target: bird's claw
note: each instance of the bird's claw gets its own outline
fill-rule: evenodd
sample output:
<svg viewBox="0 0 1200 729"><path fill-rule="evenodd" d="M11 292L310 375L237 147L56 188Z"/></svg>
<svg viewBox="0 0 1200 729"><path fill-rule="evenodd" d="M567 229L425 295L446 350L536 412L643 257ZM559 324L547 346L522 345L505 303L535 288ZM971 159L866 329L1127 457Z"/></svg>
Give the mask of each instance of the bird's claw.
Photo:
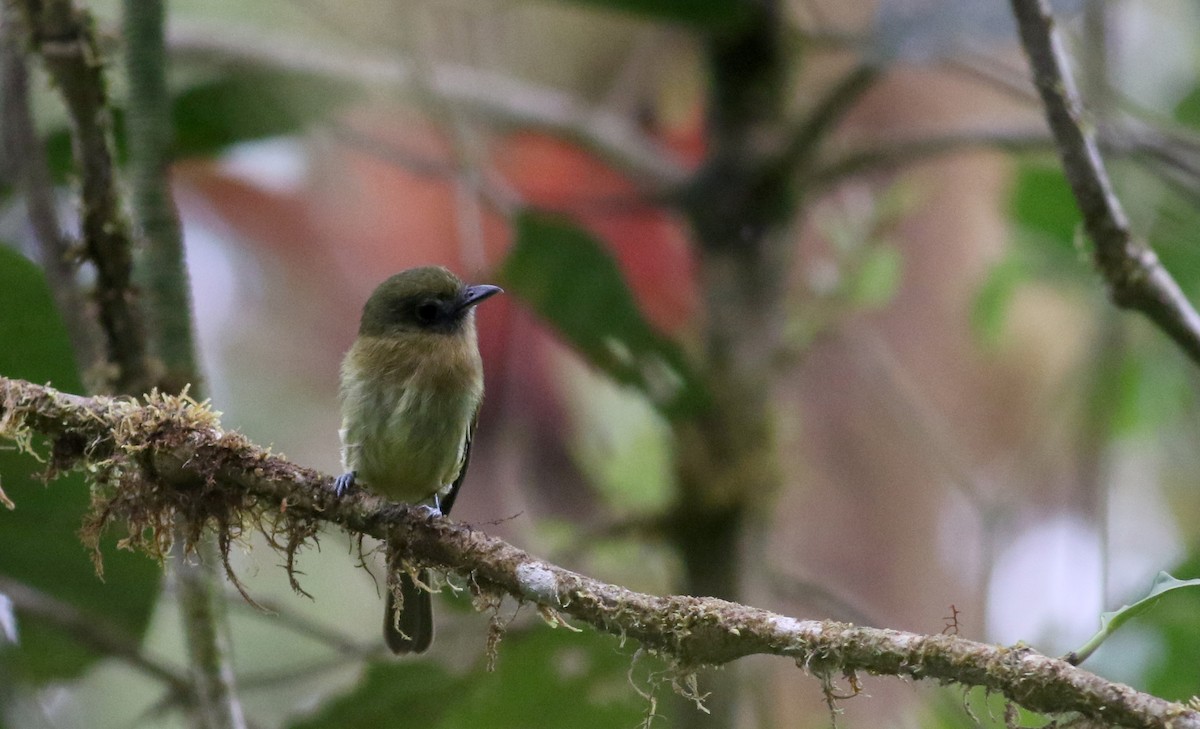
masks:
<svg viewBox="0 0 1200 729"><path fill-rule="evenodd" d="M350 471L340 475L335 479L333 487L334 492L337 497L342 497L351 489L355 486L356 475L356 471Z"/></svg>
<svg viewBox="0 0 1200 729"><path fill-rule="evenodd" d="M443 513L438 505L419 504L415 506L415 509L423 513L427 519L442 517Z"/></svg>

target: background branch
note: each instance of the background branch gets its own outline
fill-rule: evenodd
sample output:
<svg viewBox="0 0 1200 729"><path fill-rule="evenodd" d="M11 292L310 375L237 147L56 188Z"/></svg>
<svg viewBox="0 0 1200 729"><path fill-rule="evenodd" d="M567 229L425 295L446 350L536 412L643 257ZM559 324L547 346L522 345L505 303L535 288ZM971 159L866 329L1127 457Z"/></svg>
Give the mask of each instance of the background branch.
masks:
<svg viewBox="0 0 1200 729"><path fill-rule="evenodd" d="M14 175L23 191L31 229L37 244L39 258L57 307L65 323L79 370L85 374L94 370L103 360L102 344L93 309L86 305L86 299L76 276L79 251L74 249L74 242L63 232L58 218L56 195L44 149L35 129L29 96L27 63L23 51L22 30L11 2L5 2L0 5L0 103L3 115L0 120L4 159L14 167Z"/></svg>
<svg viewBox="0 0 1200 729"><path fill-rule="evenodd" d="M64 101L69 116L72 150L79 173L81 202L81 230L84 254L96 269L95 299L106 340L106 359L112 370L103 377L116 392L141 393L151 389L153 368L148 358L142 321L132 284L132 248L128 221L120 205L113 149L113 129L103 65L88 14L68 0L13 0L23 13L29 33L30 47L38 53Z"/></svg>
<svg viewBox="0 0 1200 729"><path fill-rule="evenodd" d="M149 494L136 489L140 478L153 478L160 504L139 503L136 508L165 509L174 519L195 512L194 498L231 499L241 506L235 515L245 523L279 522L276 528L311 537L302 526L320 521L401 544L414 561L464 575L475 590L502 592L576 619L615 636L634 639L674 662L681 674L753 654L784 655L824 680L858 671L948 681L989 688L1032 710L1047 713L1074 712L1104 724L1137 727L1200 728L1200 712L1141 692L1023 647L1003 648L943 635L931 636L824 621L800 620L715 598L647 595L596 580L535 558L520 549L469 527L363 493L339 500L333 497L330 477L280 458L219 427L211 411L187 399L155 397L146 404L103 397L85 398L19 380L0 378L0 433L19 442L34 433L51 439L56 469L88 466L104 486L119 492L97 506L110 516ZM192 533L204 525L188 524Z"/></svg>
<svg viewBox="0 0 1200 729"><path fill-rule="evenodd" d="M1095 131L1084 118L1084 111L1074 79L1070 74L1062 41L1045 0L1011 0L1022 44L1031 64L1034 82L1041 96L1050 128L1056 142L1067 180L1082 214L1084 226L1095 247L1095 263L1108 283L1113 300L1119 306L1141 311L1172 338L1195 362L1200 363L1200 316L1186 298L1176 282L1147 244L1132 233L1125 213L1113 190L1097 144Z"/></svg>
<svg viewBox="0 0 1200 729"><path fill-rule="evenodd" d="M191 290L185 262L181 227L171 194L169 175L172 136L171 101L167 90L163 0L126 0L123 5L126 71L129 82L128 129L131 142L129 160L133 212L146 250L135 271L144 291L150 343L167 368L158 385L173 392L189 384L197 397L202 396L192 333ZM185 534L176 533L171 568L179 593L179 604L201 726L210 729L239 729L247 724L236 689L229 624L218 576L218 551L208 538L194 545L195 554L188 554Z"/></svg>
<svg viewBox="0 0 1200 729"><path fill-rule="evenodd" d="M186 268L181 226L171 194L169 170L173 137L170 96L166 84L167 61L164 49L164 8L161 0L126 0L124 7L125 68L129 84L127 124L130 141L128 166L132 208L145 253L135 270L144 295L148 334L153 349L168 369L161 385L167 390L177 391L189 383L198 398L199 376L192 333L191 289Z"/></svg>
<svg viewBox="0 0 1200 729"><path fill-rule="evenodd" d="M236 690L229 635L221 591L218 587L216 570L220 557L210 539L204 539L197 544L192 554L188 554L184 539L177 536L172 553L172 574L179 591L179 606L188 653L189 670L194 690L200 726L206 729L234 729L246 726L246 719Z"/></svg>
<svg viewBox="0 0 1200 729"><path fill-rule="evenodd" d="M464 64L439 62L430 64L421 90L455 106L456 111L523 128L544 129L582 144L644 180L652 188L670 188L684 182L687 170L666 147L646 134L626 113L592 105L572 94L501 73ZM202 24L181 22L173 24L168 39L169 51L180 60L205 62L219 65L244 64L319 75L362 86L386 86L413 90L417 85L415 62L398 55L377 56L348 52L326 52L294 38L265 36L261 32L241 33L224 25L216 28Z"/></svg>
<svg viewBox="0 0 1200 729"><path fill-rule="evenodd" d="M15 607L61 627L82 644L104 655L118 658L165 684L177 696L192 702L192 691L190 682L174 668L146 655L141 651L138 640L120 628L92 614L85 614L72 605L16 580L0 575L0 593L11 599Z"/></svg>

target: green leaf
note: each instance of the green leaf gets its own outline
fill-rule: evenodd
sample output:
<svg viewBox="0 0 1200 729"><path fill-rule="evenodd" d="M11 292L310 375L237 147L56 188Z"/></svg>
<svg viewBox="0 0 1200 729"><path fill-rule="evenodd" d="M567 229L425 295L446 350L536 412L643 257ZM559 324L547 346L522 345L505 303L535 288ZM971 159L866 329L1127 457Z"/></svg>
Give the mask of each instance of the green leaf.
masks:
<svg viewBox="0 0 1200 729"><path fill-rule="evenodd" d="M125 630L135 638L144 633L156 595L159 570L151 561L127 552L117 552L113 538L105 540L105 580L97 577L89 556L77 534L89 502L87 487L78 473L57 480L46 487L37 476L46 466L4 444L0 449L0 477L4 489L17 507L12 512L0 507L0 574L31 586ZM0 245L0 336L0 374L79 392L81 388L66 333L40 269L8 247ZM0 652L0 661L17 676L34 681L75 676L83 672L96 657L59 629L28 613L18 611L19 646Z"/></svg>
<svg viewBox="0 0 1200 729"><path fill-rule="evenodd" d="M1179 580L1164 571L1159 571L1150 591L1145 597L1130 605L1126 605L1115 611L1103 613L1101 617L1101 630L1079 649L1068 656L1067 660L1075 665L1082 663L1111 635L1129 620L1145 612L1158 603L1159 599L1166 593L1187 588L1200 587L1200 579Z"/></svg>
<svg viewBox="0 0 1200 729"><path fill-rule="evenodd" d="M668 423L640 392L621 385L581 361L573 361L560 368L558 375L568 394L568 425L573 433L570 451L574 461L614 515L627 515L667 510L674 491L671 475L672 434Z"/></svg>
<svg viewBox="0 0 1200 729"><path fill-rule="evenodd" d="M877 308L885 305L893 299L901 283L903 258L900 251L896 247L889 245L877 245L865 252L850 284L849 296L852 303L865 308Z"/></svg>
<svg viewBox="0 0 1200 729"><path fill-rule="evenodd" d="M234 71L210 82L194 85L175 96L172 105L172 121L175 138L175 152L177 156L212 155L233 144L300 132L309 122L323 117L355 98L352 88L344 83L302 74L249 69Z"/></svg>
<svg viewBox="0 0 1200 729"><path fill-rule="evenodd" d="M636 726L645 713L646 702L629 683L628 675L632 658L627 651L618 651L616 638L591 632L575 633L536 625L527 632L507 636L500 644L494 673L481 666L459 676L430 661L373 664L353 693L328 703L317 714L292 725L292 729L374 729L410 725L417 716L423 729L521 729L532 726L552 725L582 729Z"/></svg>
<svg viewBox="0 0 1200 729"><path fill-rule="evenodd" d="M351 85L311 75L256 69L237 69L216 77L192 83L173 95L171 121L174 138L172 153L175 158L216 155L233 144L298 133L308 124L327 115L357 97ZM47 156L54 180L65 182L75 170L68 129L64 126L51 132L46 139ZM117 107L112 110L118 160L123 164L126 158L123 108Z"/></svg>
<svg viewBox="0 0 1200 729"><path fill-rule="evenodd" d="M1182 98L1176 106L1174 112L1175 120L1193 127L1200 127L1200 87L1194 87L1187 95Z"/></svg>
<svg viewBox="0 0 1200 729"><path fill-rule="evenodd" d="M697 412L707 404L707 394L676 343L655 331L644 319L614 260L595 238L578 227L555 217L525 211L516 219L516 241L499 274L503 284L549 322L570 343L578 349L587 360L620 383L638 388L666 417L680 417Z"/></svg>
<svg viewBox="0 0 1200 729"><path fill-rule="evenodd" d="M576 3L645 16L661 21L680 23L707 30L731 30L741 25L750 15L752 4L739 0L571 0Z"/></svg>
<svg viewBox="0 0 1200 729"><path fill-rule="evenodd" d="M1152 218L1145 233L1151 247L1158 255L1163 265L1177 281L1190 300L1200 297L1200 248L1194 244L1194 232L1200 224L1200 211L1195 204L1195 183L1176 189L1164 185L1161 177L1169 177L1169 171L1157 170L1160 176L1156 177L1151 173L1157 169L1153 167L1124 174L1124 187L1135 189L1154 203ZM1139 203L1135 200L1128 207L1136 207Z"/></svg>
<svg viewBox="0 0 1200 729"><path fill-rule="evenodd" d="M1200 653L1200 629L1195 616L1200 615L1200 591L1192 590L1177 593L1172 599L1161 602L1159 607L1139 620L1138 627L1149 633L1147 643L1154 647L1148 654L1149 661L1143 672L1145 684L1138 688L1169 700L1186 702L1192 697L1200 694L1200 674L1195 670L1197 657ZM1193 542L1188 558L1175 567L1175 571L1185 574L1200 574L1200 553Z"/></svg>
<svg viewBox="0 0 1200 729"><path fill-rule="evenodd" d="M993 345L999 342L1013 297L1019 284L1027 279L1030 272L1019 256L1010 254L990 268L986 278L974 298L970 315L970 321L973 332L986 344Z"/></svg>
<svg viewBox="0 0 1200 729"><path fill-rule="evenodd" d="M1046 242L1054 244L1057 249L1068 251L1074 261L1078 259L1075 249L1076 232L1081 222L1081 218L1076 202L1060 168L1041 165L1023 165L1019 171L1012 200L1012 213L1017 223L1025 230L1037 233Z"/></svg>
<svg viewBox="0 0 1200 729"><path fill-rule="evenodd" d="M1166 341L1156 339L1156 335L1132 340L1107 382L1103 383L1097 395L1114 398L1111 426L1115 435L1140 435L1152 437L1188 414L1194 406L1196 395L1193 370L1190 364L1175 357L1176 352ZM1142 333L1149 333L1148 327Z"/></svg>
<svg viewBox="0 0 1200 729"><path fill-rule="evenodd" d="M1048 166L1040 161L1021 162L1009 203L1011 216L1014 223L1013 255L1019 256L1018 262L1031 276L1053 281L1057 284L1077 284L1082 291L1097 291L1097 275L1089 254L1089 245L1083 232L1081 216L1061 169Z"/></svg>

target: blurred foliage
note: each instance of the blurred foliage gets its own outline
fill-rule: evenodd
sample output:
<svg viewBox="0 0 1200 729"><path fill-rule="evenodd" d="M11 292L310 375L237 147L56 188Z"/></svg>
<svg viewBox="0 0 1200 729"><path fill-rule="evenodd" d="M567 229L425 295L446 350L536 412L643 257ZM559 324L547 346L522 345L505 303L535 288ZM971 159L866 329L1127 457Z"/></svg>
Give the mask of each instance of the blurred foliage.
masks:
<svg viewBox="0 0 1200 729"><path fill-rule="evenodd" d="M1180 100L1176 106L1173 115L1176 121L1192 127L1200 128L1200 86L1198 86Z"/></svg>
<svg viewBox="0 0 1200 729"><path fill-rule="evenodd" d="M16 505L15 511L0 510L0 572L124 629L136 639L144 633L157 595L160 568L143 556L116 550L114 536L104 540L104 577L99 578L77 534L89 502L87 487L79 473L58 479L46 488L38 475L47 467L28 455L0 448L0 479L5 490ZM0 375L51 384L72 393L82 390L67 336L40 269L10 248L0 244L0 348ZM44 623L34 615L18 613L19 645L0 651L0 658L9 673L31 681L78 676L97 658L57 627Z"/></svg>
<svg viewBox="0 0 1200 729"><path fill-rule="evenodd" d="M900 250L892 243L893 230L913 211L918 202L911 187L902 183L891 185L878 194L852 195L832 212L818 214L818 225L836 258L837 286L825 294L841 300L842 305L854 311L881 308L891 301L899 290L903 269L903 257Z"/></svg>
<svg viewBox="0 0 1200 729"><path fill-rule="evenodd" d="M752 4L738 0L570 0L576 3L645 16L660 21L680 23L703 29L730 32L748 18Z"/></svg>
<svg viewBox="0 0 1200 729"><path fill-rule="evenodd" d="M180 158L214 156L235 144L301 132L307 126L359 97L351 85L307 74L252 68L236 68L214 77L194 78L183 88L176 91L172 99L172 124L175 156ZM55 179L63 183L74 169L69 132L64 126L47 135L48 159ZM124 114L122 107L113 108L118 154L121 164L125 162L127 140L123 132Z"/></svg>
<svg viewBox="0 0 1200 729"><path fill-rule="evenodd" d="M1015 235L1005 257L994 266L978 293L972 315L975 331L991 344L999 340L1010 303L1021 286L1050 282L1060 291L1070 291L1073 285L1083 295L1102 297L1103 285L1088 256L1090 245L1082 236L1080 216L1061 170L1036 161L1022 162L1010 202ZM1162 428L1177 424L1195 410L1195 377L1192 365L1179 355L1176 346L1136 314L1101 309L1119 333L1116 341L1104 346L1117 346L1115 358L1102 357L1098 351L1092 361L1097 369L1088 396L1094 401L1088 417L1105 416L1108 422L1090 424L1111 437L1138 435L1158 438ZM1195 667L1200 650L1200 633L1196 629L1195 615L1200 613L1200 594L1195 590L1175 590L1166 600L1158 589L1121 611L1097 616L1112 627L1137 613L1138 626L1161 636L1141 688L1168 699L1184 701L1200 693ZM1194 201L1182 198L1140 170L1139 178L1128 174L1118 181L1126 186L1153 183L1161 189L1137 191L1148 198L1142 204L1153 211L1149 216L1147 240L1193 300L1200 289L1200 250L1190 238L1200 220ZM1179 120L1200 125L1200 93L1193 92L1179 105ZM1185 575L1200 575L1200 563L1195 558L1173 571Z"/></svg>
<svg viewBox="0 0 1200 729"><path fill-rule="evenodd" d="M515 218L516 240L499 273L501 283L533 309L590 362L618 382L635 387L668 417L677 417L696 412L707 403L707 395L678 344L654 330L644 318L617 265L605 248L586 231L560 218L534 212L523 212Z"/></svg>
<svg viewBox="0 0 1200 729"><path fill-rule="evenodd" d="M850 316L861 312L882 309L895 298L903 282L904 252L894 239L896 227L913 211L919 202L911 187L900 181L875 194L852 194L818 205L814 216L816 226L829 249L806 266L804 283L791 297L783 340L791 353L801 353L811 347L818 336L832 332Z"/></svg>
<svg viewBox="0 0 1200 729"><path fill-rule="evenodd" d="M1061 293L1095 297L1097 309L1117 319L1114 326L1121 327L1123 340L1114 362L1094 361L1106 371L1098 372L1090 397L1109 400L1108 405L1096 408L1112 420L1101 426L1115 435L1146 432L1186 413L1195 399L1190 363L1179 357L1175 346L1137 314L1104 309L1112 304L1102 297L1104 284L1090 260L1090 244L1083 235L1080 215L1061 169L1038 160L1021 162L1011 196L1011 218L1015 229L1012 244L991 270L978 290L971 315L974 330L984 343L995 346L1001 341L1010 304L1022 286L1048 283ZM1152 231L1149 239L1167 267L1186 289L1200 285L1200 249L1193 245L1163 244Z"/></svg>
<svg viewBox="0 0 1200 729"><path fill-rule="evenodd" d="M883 244L872 247L866 252L859 264L849 287L849 300L856 308L870 309L883 307L893 299L901 282L903 258L900 252L895 246Z"/></svg>
<svg viewBox="0 0 1200 729"><path fill-rule="evenodd" d="M1175 345L1144 324L1131 338L1136 340L1124 347L1124 354L1110 380L1097 389L1095 396L1120 397L1119 401L1113 411L1113 435L1141 434L1152 437L1156 430L1193 412L1195 403L1195 374L1187 361L1181 358Z"/></svg>
<svg viewBox="0 0 1200 729"><path fill-rule="evenodd" d="M1051 720L1040 714L1023 709L999 695L980 687L975 687L968 690L952 687L937 690L935 697L929 702L926 714L916 726L928 729L1008 729L1013 727L1038 728L1052 725Z"/></svg>
<svg viewBox="0 0 1200 729"><path fill-rule="evenodd" d="M623 387L573 359L561 366L561 377L571 384L566 390L573 406L569 410L571 421L570 452L575 462L604 501L611 515L645 514L666 509L674 495L671 430L662 417L640 393Z"/></svg>
<svg viewBox="0 0 1200 729"><path fill-rule="evenodd" d="M1020 165L1014 185L1010 210L1013 222L1018 228L1017 245L1023 249L1040 252L1045 257L1037 273L1043 274L1062 271L1074 273L1087 272L1086 268L1078 267L1082 257L1075 244L1080 231L1081 216L1061 168L1038 162L1026 162Z"/></svg>
<svg viewBox="0 0 1200 729"><path fill-rule="evenodd" d="M236 69L210 81L190 87L174 97L171 115L177 156L205 156L215 154L232 144L300 132L309 123L328 116L332 111L353 101L358 95L345 83L302 74L266 70Z"/></svg>
<svg viewBox="0 0 1200 729"><path fill-rule="evenodd" d="M1022 257L1014 252L1010 252L992 266L976 293L970 316L972 328L985 345L994 346L1000 342L1004 329L1009 308L1019 286L1030 278L1029 263Z"/></svg>
<svg viewBox="0 0 1200 729"><path fill-rule="evenodd" d="M1135 232L1143 235L1189 298L1195 301L1200 295L1200 247L1195 245L1195 231L1200 224L1200 134L1188 129L1166 125L1161 130L1152 128L1146 135L1151 148L1118 167L1121 173L1117 178L1117 192L1129 210ZM1177 105L1176 116L1179 121L1191 126L1200 125L1200 90L1194 90Z"/></svg>
<svg viewBox="0 0 1200 729"><path fill-rule="evenodd" d="M326 703L317 714L292 724L292 729L307 729L408 726L418 717L423 729L463 729L482 727L497 729L568 726L578 729L638 726L649 704L634 687L630 672L631 651L620 649L616 638L587 631L554 630L540 624L527 631L515 632L501 641L494 672L481 665L459 675L427 661L373 663L352 693Z"/></svg>

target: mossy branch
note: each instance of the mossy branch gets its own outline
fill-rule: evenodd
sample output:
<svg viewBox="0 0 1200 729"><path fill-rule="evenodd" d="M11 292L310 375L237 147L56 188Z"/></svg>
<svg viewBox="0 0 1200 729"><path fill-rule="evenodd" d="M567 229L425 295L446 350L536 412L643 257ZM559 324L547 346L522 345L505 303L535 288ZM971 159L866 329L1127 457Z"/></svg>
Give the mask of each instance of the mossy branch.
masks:
<svg viewBox="0 0 1200 729"><path fill-rule="evenodd" d="M74 240L64 232L59 220L54 186L44 147L35 127L29 85L29 71L25 53L25 31L10 0L0 3L0 128L3 134L1 158L12 164L15 180L24 195L30 230L37 245L38 257L70 338L80 371L90 371L102 362L104 357L99 326L76 276L78 251Z"/></svg>
<svg viewBox="0 0 1200 729"><path fill-rule="evenodd" d="M282 550L292 552L315 535L319 524L330 523L354 533L396 540L414 562L461 574L482 589L502 592L623 638L632 638L688 670L723 664L754 653L784 656L825 679L860 671L986 687L1029 709L1048 714L1078 714L1111 726L1200 728L1200 711L1146 694L1021 646L1003 648L945 635L925 635L825 621L797 619L718 599L642 594L555 566L474 528L362 493L339 500L331 494L332 477L293 463L221 428L216 412L185 397L153 395L144 401L71 395L28 382L0 377L0 435L22 444L39 435L50 441L53 472L79 468L91 474L97 486L85 535L94 539L110 523L128 520L130 532L124 543L161 555L176 519L186 520L188 539L198 539L205 528L217 528L223 548L244 528L262 528Z"/></svg>
<svg viewBox="0 0 1200 729"><path fill-rule="evenodd" d="M129 223L121 205L116 178L112 119L102 61L90 15L67 0L9 0L21 13L28 32L28 46L40 56L53 84L59 89L68 114L73 155L78 169L81 208L80 223L83 255L95 266L96 280L94 296L106 342L106 360L110 370L103 377L109 389L119 392L143 392L150 389L155 368L148 356L142 319L132 281L132 243Z"/></svg>

